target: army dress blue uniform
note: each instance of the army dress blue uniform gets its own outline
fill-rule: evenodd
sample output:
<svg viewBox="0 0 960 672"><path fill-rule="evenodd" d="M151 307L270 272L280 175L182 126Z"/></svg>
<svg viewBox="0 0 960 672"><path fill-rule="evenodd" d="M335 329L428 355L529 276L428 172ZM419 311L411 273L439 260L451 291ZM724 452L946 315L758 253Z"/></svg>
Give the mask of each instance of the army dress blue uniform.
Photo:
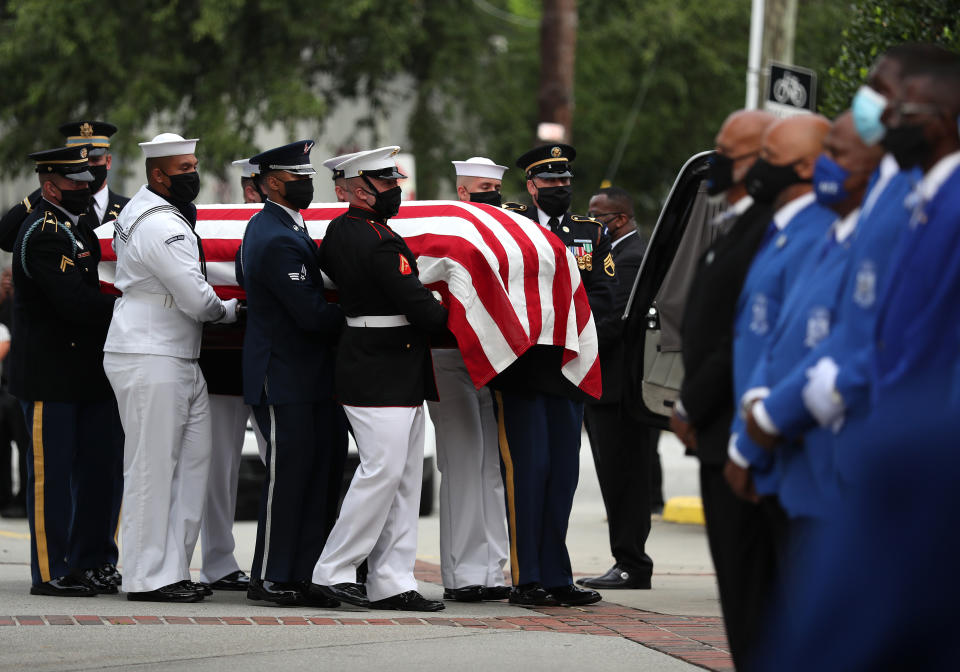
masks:
<svg viewBox="0 0 960 672"><path fill-rule="evenodd" d="M279 583L282 590L298 591L295 585L307 583L334 523L347 447L346 423L333 397L334 346L343 326L342 310L325 300L323 279L317 261L317 245L311 238L299 212L268 200L262 210L249 221L237 259L237 277L247 294L248 317L243 349L243 385L245 402L252 406L257 424L267 443L267 475L262 495L251 583L254 594L265 582ZM304 141L252 156L251 162L260 166L262 173L286 167L294 174L314 174L308 160L312 142Z"/></svg>
<svg viewBox="0 0 960 672"><path fill-rule="evenodd" d="M585 604L601 599L598 593L575 588L565 539L579 474L579 454L584 395L560 375L562 349L558 347L534 346L491 382L499 426L501 469L506 491L508 526L510 531L511 569L514 590L510 598L515 603L544 604ZM539 208L506 204L506 208L525 215L559 238L575 257L596 323L612 310L615 288L615 270L610 241L597 220L564 212L556 216L549 216ZM546 146L526 152L515 164L531 179L571 178L570 163L576 152L567 145Z"/></svg>
<svg viewBox="0 0 960 672"><path fill-rule="evenodd" d="M123 448L116 405L102 367L102 350L115 298L100 293L97 267L100 257L99 240L76 216L42 198L22 226L14 246L14 315L18 337L12 344L8 371L11 393L21 402L31 440L28 455L27 509L31 535L32 592L40 594L67 594L56 589L73 570L92 570L116 559L113 541L116 530L112 498ZM34 153L38 172L54 172L84 183L93 178L86 169L86 146ZM102 585L98 592L117 592Z"/></svg>

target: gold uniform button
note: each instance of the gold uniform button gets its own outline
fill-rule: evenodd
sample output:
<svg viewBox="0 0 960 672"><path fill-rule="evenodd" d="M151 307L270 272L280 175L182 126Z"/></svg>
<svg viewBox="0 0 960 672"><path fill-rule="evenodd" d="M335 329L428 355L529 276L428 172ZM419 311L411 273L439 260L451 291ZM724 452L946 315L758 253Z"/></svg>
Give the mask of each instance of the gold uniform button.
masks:
<svg viewBox="0 0 960 672"><path fill-rule="evenodd" d="M407 343L405 347L408 349L412 348L411 347L411 344L409 343Z"/></svg>

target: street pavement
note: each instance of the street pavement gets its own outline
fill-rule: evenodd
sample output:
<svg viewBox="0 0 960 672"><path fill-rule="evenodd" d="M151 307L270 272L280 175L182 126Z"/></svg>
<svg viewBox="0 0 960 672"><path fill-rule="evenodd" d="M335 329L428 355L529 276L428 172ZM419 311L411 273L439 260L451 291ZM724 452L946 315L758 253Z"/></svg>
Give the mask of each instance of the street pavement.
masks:
<svg viewBox="0 0 960 672"><path fill-rule="evenodd" d="M731 669L721 625L714 576L703 527L654 521L647 551L655 561L652 591L606 591L600 604L578 609L527 609L499 602L465 604L448 601L446 611L433 614L342 609L280 608L249 602L242 593L219 592L199 604L134 603L117 596L90 598L54 598L29 596L29 537L25 520L0 519L0 669L41 671L134 669L147 671L200 670L262 671L268 666L286 670L349 669L437 670L465 665L478 670L655 670ZM585 434L581 456L581 477L567 540L576 575L604 573L611 565L605 514ZM672 434L664 433L661 440L665 497L698 494L696 461L686 457ZM439 528L437 514L420 520L417 573L422 594L439 600ZM237 558L243 568L251 564L256 522L236 523Z"/></svg>

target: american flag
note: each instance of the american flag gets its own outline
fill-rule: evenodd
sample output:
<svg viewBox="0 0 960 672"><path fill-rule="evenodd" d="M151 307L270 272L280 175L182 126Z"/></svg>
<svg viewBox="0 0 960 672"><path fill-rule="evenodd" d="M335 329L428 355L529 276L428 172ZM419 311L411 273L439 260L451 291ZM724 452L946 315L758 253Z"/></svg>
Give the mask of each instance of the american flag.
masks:
<svg viewBox="0 0 960 672"><path fill-rule="evenodd" d="M585 393L599 399L601 392L600 362L594 321L575 260L559 239L528 218L492 206L454 201L413 201L402 204L398 215L388 223L404 239L417 258L420 279L428 288L438 291L450 313L448 326L457 341L474 384L480 388L505 369L534 344L563 346L562 374ZM246 224L261 205L198 205L197 232L203 240L208 279L222 298L244 297L235 277L234 261ZM329 222L347 209L345 204L313 204L302 213L310 234L319 243ZM111 244L114 227L109 223L97 228L103 257L99 269L101 282L112 291L116 259Z"/></svg>

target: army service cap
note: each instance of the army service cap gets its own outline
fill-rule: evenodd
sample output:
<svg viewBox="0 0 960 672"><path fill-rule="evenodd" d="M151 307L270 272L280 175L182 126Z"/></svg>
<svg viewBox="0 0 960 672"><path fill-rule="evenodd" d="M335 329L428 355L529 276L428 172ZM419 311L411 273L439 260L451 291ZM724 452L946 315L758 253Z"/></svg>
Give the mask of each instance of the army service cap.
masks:
<svg viewBox="0 0 960 672"><path fill-rule="evenodd" d="M395 157L400 151L400 146L388 146L358 153L337 166L338 169L343 170L345 179L363 176L385 179L398 179L407 177L397 169Z"/></svg>
<svg viewBox="0 0 960 672"><path fill-rule="evenodd" d="M231 165L236 166L240 169L242 178L255 178L259 173L259 167L251 163L249 159L234 160Z"/></svg>
<svg viewBox="0 0 960 672"><path fill-rule="evenodd" d="M276 170L289 172L293 174L311 176L317 173L310 162L310 152L315 143L311 140L300 140L289 144L262 152L250 158L250 163L258 167L260 173Z"/></svg>
<svg viewBox="0 0 960 672"><path fill-rule="evenodd" d="M91 145L88 156L99 156L105 154L110 148L110 137L118 130L115 125L107 122L90 120L81 120L62 124L59 128L59 132L66 137L66 146L85 145Z"/></svg>
<svg viewBox="0 0 960 672"><path fill-rule="evenodd" d="M464 161L452 161L457 176L486 178L491 179L502 180L503 173L507 170L507 167L496 164L490 159L485 157L472 157Z"/></svg>
<svg viewBox="0 0 960 672"><path fill-rule="evenodd" d="M77 182L91 182L95 179L89 169L88 157L91 145L75 145L67 147L63 147L35 152L28 157L36 162L35 172L42 174L48 174L57 173Z"/></svg>
<svg viewBox="0 0 960 672"><path fill-rule="evenodd" d="M354 152L333 157L332 157L322 162L322 165L326 168L332 171L332 179L336 180L344 177L343 171L337 167L348 159L356 156L363 152Z"/></svg>
<svg viewBox="0 0 960 672"><path fill-rule="evenodd" d="M530 150L517 159L516 166L525 171L527 180L534 177L553 178L574 177L569 167L576 155L576 150L570 145L557 143L540 146Z"/></svg>

